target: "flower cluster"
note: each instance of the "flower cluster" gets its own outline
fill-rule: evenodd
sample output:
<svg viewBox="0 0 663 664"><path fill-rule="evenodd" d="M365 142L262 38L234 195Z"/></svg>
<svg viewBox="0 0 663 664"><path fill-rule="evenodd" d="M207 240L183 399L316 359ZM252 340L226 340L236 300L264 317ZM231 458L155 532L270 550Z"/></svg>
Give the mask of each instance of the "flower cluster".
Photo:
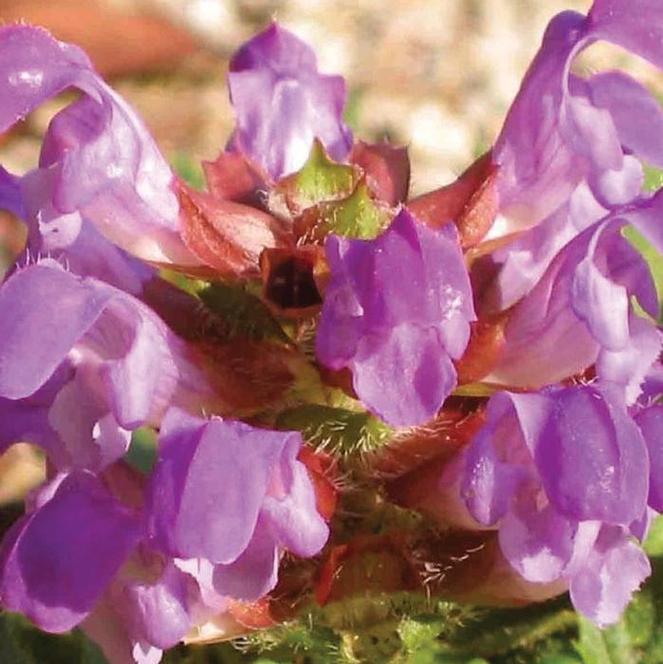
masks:
<svg viewBox="0 0 663 664"><path fill-rule="evenodd" d="M663 8L650 0L596 0L587 16L565 11L552 20L493 148L450 185L409 200L409 164L406 149L357 141L343 119L346 92L343 78L319 74L314 52L275 22L239 49L230 63L229 86L236 128L216 161L204 163L207 190L195 190L173 172L136 114L95 72L85 53L37 28L21 25L0 28L0 132L6 131L47 100L73 88L80 94L50 120L36 168L18 176L0 167L0 206L28 225L27 244L0 291L0 451L21 440L38 445L47 459L47 478L26 501L26 512L5 533L0 550L0 607L22 613L43 630L62 633L80 624L114 662L157 662L164 650L185 639L227 637L273 622L278 596L295 595L291 611L312 600L323 603L366 590L343 577L361 557L390 556L405 570L399 583L387 578L380 590L433 590L470 601L521 602L569 592L575 608L601 626L615 622L651 569L640 544L663 501L663 419L658 295L648 264L632 242L636 234L663 252L663 192L645 192L643 163L663 168L663 109L642 85L620 71L581 77L571 71L575 56L598 39L610 41L663 68ZM368 492L386 504L417 510L424 520L375 531L368 517L349 528L335 502L345 498L340 476L362 479L345 492ZM432 587L426 575L441 549L458 534L482 539L482 578L467 570ZM138 469L131 456L140 434L154 439L154 463ZM328 426L356 443L337 447L311 432ZM381 428L368 451L352 420ZM246 607L267 617L246 621Z"/></svg>

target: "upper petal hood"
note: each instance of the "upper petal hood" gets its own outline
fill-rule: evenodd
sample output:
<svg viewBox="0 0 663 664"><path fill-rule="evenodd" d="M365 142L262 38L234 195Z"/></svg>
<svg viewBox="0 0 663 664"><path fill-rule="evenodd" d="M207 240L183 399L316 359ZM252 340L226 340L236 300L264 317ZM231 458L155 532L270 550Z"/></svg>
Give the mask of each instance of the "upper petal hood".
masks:
<svg viewBox="0 0 663 664"><path fill-rule="evenodd" d="M301 168L307 159L315 138L320 140L331 157L340 162L349 155L352 144L352 135L342 118L346 94L344 81L341 77L318 74L315 54L311 48L289 31L274 23L241 47L231 60L228 79L231 99L237 116L237 123L231 147L242 152L276 180Z"/></svg>
<svg viewBox="0 0 663 664"><path fill-rule="evenodd" d="M123 248L144 259L168 263L197 264L179 238L179 205L172 187L173 175L142 122L129 106L98 76L87 57L78 47L57 41L45 30L24 25L14 25L0 29L0 132L4 131L50 98L71 87L78 88L85 96L62 110L53 118L44 140L39 167L56 172L52 196L53 207L61 214L82 213L108 238Z"/></svg>

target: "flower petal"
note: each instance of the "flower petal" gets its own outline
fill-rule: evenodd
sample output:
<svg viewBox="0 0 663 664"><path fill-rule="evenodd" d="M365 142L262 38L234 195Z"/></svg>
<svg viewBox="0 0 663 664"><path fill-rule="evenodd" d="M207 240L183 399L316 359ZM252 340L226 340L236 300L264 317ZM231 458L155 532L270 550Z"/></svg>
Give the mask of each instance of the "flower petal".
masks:
<svg viewBox="0 0 663 664"><path fill-rule="evenodd" d="M600 627L604 627L618 621L634 593L651 572L651 568L648 558L638 545L628 538L620 528L612 527L604 527L599 535L597 542L585 565L571 577L570 592L571 600L575 608Z"/></svg>
<svg viewBox="0 0 663 664"><path fill-rule="evenodd" d="M102 81L83 52L77 47L56 41L45 30L24 25L3 27L0 33L0 130L5 131L45 101L71 87L79 89L85 95L61 111L53 118L46 135L40 160L40 169L52 169L56 177L51 198L54 208L62 214L79 212L96 225L103 234L123 248L145 259L186 264L197 264L179 238L179 204L172 188L173 174L142 122L123 100Z"/></svg>
<svg viewBox="0 0 663 664"><path fill-rule="evenodd" d="M153 473L149 492L151 529L164 551L181 558L205 558L216 564L228 564L238 559L253 537L260 509L267 493L270 474L280 455L289 434L257 429L239 422L214 419L207 422L171 408L162 425L157 466Z"/></svg>
<svg viewBox="0 0 663 664"><path fill-rule="evenodd" d="M577 520L599 520L607 523L627 525L641 516L645 508L648 489L649 465L644 439L633 419L628 415L617 391L604 387L600 389L588 386L563 389L553 394L553 411L535 448L535 458L547 494L551 502L560 513Z"/></svg>
<svg viewBox="0 0 663 664"><path fill-rule="evenodd" d="M237 124L231 147L244 153L276 180L301 168L308 157L315 138L320 140L331 157L340 162L348 156L352 143L352 134L341 118L346 95L344 79L337 77L318 74L315 54L305 43L276 23L273 24L241 47L231 60L228 80L231 98L237 117Z"/></svg>
<svg viewBox="0 0 663 664"><path fill-rule="evenodd" d="M116 501L92 474L77 471L63 479L51 498L35 511L22 518L15 524L3 543L0 568L0 596L5 608L23 613L45 631L64 632L77 625L91 610L136 543L140 534L139 522L126 508Z"/></svg>

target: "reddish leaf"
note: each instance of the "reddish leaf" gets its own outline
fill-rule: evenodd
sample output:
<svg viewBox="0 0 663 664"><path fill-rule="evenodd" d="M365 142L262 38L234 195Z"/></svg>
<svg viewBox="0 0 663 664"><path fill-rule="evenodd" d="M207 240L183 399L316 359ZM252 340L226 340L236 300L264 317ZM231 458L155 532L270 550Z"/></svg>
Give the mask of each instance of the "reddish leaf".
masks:
<svg viewBox="0 0 663 664"><path fill-rule="evenodd" d="M265 179L240 153L221 152L215 161L202 163L208 189L212 195L218 198L254 206L261 206L260 190L266 188Z"/></svg>
<svg viewBox="0 0 663 664"><path fill-rule="evenodd" d="M497 168L493 163L490 151L476 161L453 183L414 199L408 203L408 208L418 219L429 226L438 228L450 221L454 222L459 230L462 248L474 247L480 241L491 227L498 209L498 201L496 187L496 178Z"/></svg>
<svg viewBox="0 0 663 664"><path fill-rule="evenodd" d="M316 509L325 520L329 521L335 513L338 501L338 489L333 485L338 473L335 460L329 455L319 451L315 451L305 445L300 451L298 458L306 467L315 491L316 499Z"/></svg>
<svg viewBox="0 0 663 664"><path fill-rule="evenodd" d="M358 396L355 391L353 384L353 376L351 370L345 367L338 370L334 370L320 365L318 368L322 382L328 386L340 389L353 399L358 399Z"/></svg>
<svg viewBox="0 0 663 664"><path fill-rule="evenodd" d="M315 590L315 598L319 605L323 605L330 601L336 601L349 597L374 593L388 593L416 589L420 586L418 576L406 554L406 542L404 537L396 533L383 535L357 535L350 542L333 547L321 568Z"/></svg>
<svg viewBox="0 0 663 664"><path fill-rule="evenodd" d="M178 190L181 206L182 238L189 250L201 261L215 270L219 276L241 278L255 276L259 276L259 261L262 251L267 248L289 246L289 235L282 222L266 213L251 207L230 201L216 199L209 193L195 191L183 183L179 183Z"/></svg>
<svg viewBox="0 0 663 664"><path fill-rule="evenodd" d="M481 320L471 324L471 335L469 344L463 356L457 364L458 381L460 385L479 381L490 372L498 363L505 341L504 332L509 316L509 312L487 319Z"/></svg>
<svg viewBox="0 0 663 664"><path fill-rule="evenodd" d="M270 601L268 597L264 597L252 603L229 599L228 608L229 613L241 626L251 629L262 629L271 627L277 624L271 615L270 608Z"/></svg>
<svg viewBox="0 0 663 664"><path fill-rule="evenodd" d="M434 459L448 459L461 447L468 442L483 422L483 417L476 401L471 399L462 399L451 397L435 420L423 426L405 430L399 434L385 447L376 452L373 457L365 459L372 471L384 477L393 478L403 476L420 467L428 465Z"/></svg>
<svg viewBox="0 0 663 664"><path fill-rule="evenodd" d="M350 162L362 168L364 172L368 186L376 197L390 206L394 206L406 200L408 194L410 179L410 162L407 147L395 147L386 143L370 144L360 141L354 145L350 158Z"/></svg>
<svg viewBox="0 0 663 664"><path fill-rule="evenodd" d="M196 364L205 370L214 389L216 402L209 405L210 410L239 417L261 411L282 399L295 380L291 367L295 365L298 358L295 349L270 341L253 341L238 338L229 342L216 342L212 339L204 341L192 342L190 346Z"/></svg>

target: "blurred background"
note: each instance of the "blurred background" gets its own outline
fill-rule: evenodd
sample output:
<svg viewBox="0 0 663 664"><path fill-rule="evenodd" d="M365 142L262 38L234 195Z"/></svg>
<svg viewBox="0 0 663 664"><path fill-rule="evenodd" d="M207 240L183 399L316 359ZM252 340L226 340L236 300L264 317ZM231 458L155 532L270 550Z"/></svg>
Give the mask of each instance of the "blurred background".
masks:
<svg viewBox="0 0 663 664"><path fill-rule="evenodd" d="M386 137L411 146L415 191L429 189L453 178L475 155L492 141L551 15L565 8L587 11L589 0L285 0L0 0L0 24L21 20L46 26L60 39L80 44L90 55L99 70L141 112L165 153L174 161L213 158L228 137L233 121L224 85L228 57L244 41L274 17L312 44L319 56L322 71L340 73L348 79L350 94L349 119L360 136L370 139ZM2 147L2 161L8 169L22 171L33 165L41 134L54 109L45 107Z"/></svg>
<svg viewBox="0 0 663 664"><path fill-rule="evenodd" d="M548 19L562 9L588 10L590 0L269 0L0 0L0 24L22 21L45 26L61 40L77 43L87 51L100 72L141 113L161 148L180 173L195 181L199 175L199 161L216 157L230 133L234 122L224 82L228 61L235 49L274 17L309 42L318 53L321 71L344 74L348 82L349 98L347 116L358 137L371 141L383 139L409 145L413 171L412 190L416 194L448 183L493 142L528 64L537 50ZM46 104L8 134L0 135L0 165L21 174L36 164L42 135L59 102ZM16 499L41 476L41 462L24 446L16 446L0 459L0 506ZM613 47L601 45L589 49L575 66L583 73L619 65L662 94L663 82L653 67ZM23 226L0 210L0 276L23 246Z"/></svg>

